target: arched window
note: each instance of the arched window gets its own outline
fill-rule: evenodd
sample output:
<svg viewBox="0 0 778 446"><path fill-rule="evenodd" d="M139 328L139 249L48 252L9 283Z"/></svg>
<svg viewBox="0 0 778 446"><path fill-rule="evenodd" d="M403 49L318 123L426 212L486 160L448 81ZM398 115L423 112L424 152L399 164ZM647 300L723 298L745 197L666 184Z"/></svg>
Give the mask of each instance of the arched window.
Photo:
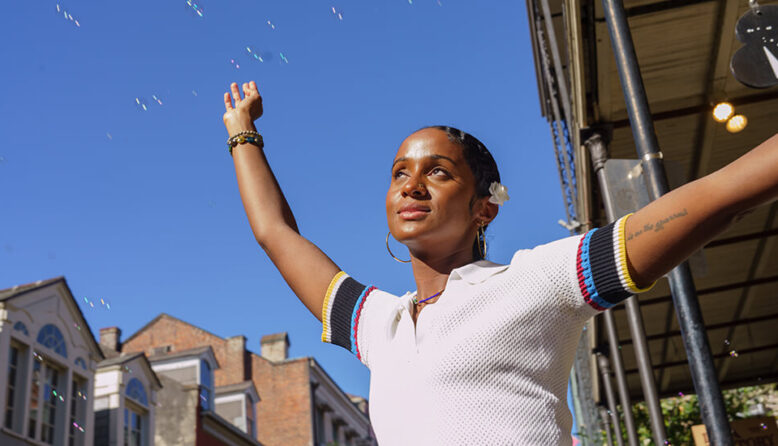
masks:
<svg viewBox="0 0 778 446"><path fill-rule="evenodd" d="M144 406L148 405L147 395L143 385L138 378L132 378L129 382L126 388L126 395L139 403L143 404Z"/></svg>
<svg viewBox="0 0 778 446"><path fill-rule="evenodd" d="M83 358L79 357L75 359L75 364L79 366L85 370L87 370L87 366L85 361Z"/></svg>
<svg viewBox="0 0 778 446"><path fill-rule="evenodd" d="M22 332L24 335L29 336L29 333L25 324L20 321L19 321L14 324L13 329Z"/></svg>
<svg viewBox="0 0 778 446"><path fill-rule="evenodd" d="M55 325L51 324L46 324L40 331L37 338L37 342L66 358L67 358L67 350L63 335Z"/></svg>

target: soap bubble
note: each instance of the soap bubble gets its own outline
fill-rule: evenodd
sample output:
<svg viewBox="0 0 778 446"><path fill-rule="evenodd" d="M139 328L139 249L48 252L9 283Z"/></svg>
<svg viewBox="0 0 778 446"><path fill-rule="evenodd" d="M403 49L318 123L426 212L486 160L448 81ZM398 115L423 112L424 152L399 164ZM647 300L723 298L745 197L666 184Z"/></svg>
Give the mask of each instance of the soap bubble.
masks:
<svg viewBox="0 0 778 446"><path fill-rule="evenodd" d="M335 6L332 6L331 11L332 9L332 12L338 19L342 21L343 19L342 10L338 11Z"/></svg>
<svg viewBox="0 0 778 446"><path fill-rule="evenodd" d="M203 9L201 1L197 0L186 0L186 3L189 8L188 9L193 12L193 13L199 17L203 17Z"/></svg>
<svg viewBox="0 0 778 446"><path fill-rule="evenodd" d="M99 302L101 307L107 310L111 309L110 303L104 299L100 297ZM96 307L95 305L96 301L91 300L87 297L83 297L84 303L89 305L91 309Z"/></svg>
<svg viewBox="0 0 778 446"><path fill-rule="evenodd" d="M261 52L250 46L246 46L246 50L250 58L259 62L265 62L267 59L266 55L267 56L266 52Z"/></svg>
<svg viewBox="0 0 778 446"><path fill-rule="evenodd" d="M136 107L138 110L143 111L148 111L148 102L144 99L146 98L136 97L135 99Z"/></svg>
<svg viewBox="0 0 778 446"><path fill-rule="evenodd" d="M63 16L65 20L68 20L72 22L78 27L80 27L80 24L78 20L72 16L72 14L67 12L66 7L58 3L56 5L57 14L62 13Z"/></svg>

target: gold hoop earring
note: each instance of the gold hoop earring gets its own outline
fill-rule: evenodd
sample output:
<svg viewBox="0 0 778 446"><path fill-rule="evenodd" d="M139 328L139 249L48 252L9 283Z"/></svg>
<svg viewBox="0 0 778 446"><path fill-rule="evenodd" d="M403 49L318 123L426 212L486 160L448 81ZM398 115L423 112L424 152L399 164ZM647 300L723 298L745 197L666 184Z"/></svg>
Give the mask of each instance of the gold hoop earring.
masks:
<svg viewBox="0 0 778 446"><path fill-rule="evenodd" d="M479 251L483 260L486 258L487 250L487 246L485 236L485 231L484 226L486 225L480 224L478 230L477 239L477 243Z"/></svg>
<svg viewBox="0 0 778 446"><path fill-rule="evenodd" d="M389 246L389 238L392 232L388 232L386 238L386 246L387 250L392 258L397 261L401 263L409 263L411 262L410 258L409 260L402 260L396 257L392 252Z"/></svg>

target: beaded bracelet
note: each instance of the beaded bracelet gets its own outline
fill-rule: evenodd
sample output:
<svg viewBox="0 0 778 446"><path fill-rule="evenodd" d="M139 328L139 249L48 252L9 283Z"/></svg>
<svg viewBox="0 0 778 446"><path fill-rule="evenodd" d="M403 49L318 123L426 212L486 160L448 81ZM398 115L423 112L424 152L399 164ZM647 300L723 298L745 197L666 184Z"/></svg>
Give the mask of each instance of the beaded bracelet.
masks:
<svg viewBox="0 0 778 446"><path fill-rule="evenodd" d="M252 144L262 149L264 146L263 138L260 134L254 131L242 131L233 136L228 139L227 143L229 152L232 157L233 148L239 144L248 143Z"/></svg>

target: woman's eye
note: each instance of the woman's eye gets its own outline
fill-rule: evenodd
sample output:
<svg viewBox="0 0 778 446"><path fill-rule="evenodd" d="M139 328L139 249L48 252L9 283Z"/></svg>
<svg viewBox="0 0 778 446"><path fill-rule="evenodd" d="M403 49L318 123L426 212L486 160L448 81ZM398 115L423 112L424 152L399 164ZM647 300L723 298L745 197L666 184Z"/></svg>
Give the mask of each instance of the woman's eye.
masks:
<svg viewBox="0 0 778 446"><path fill-rule="evenodd" d="M448 172L445 170L439 167L437 167L430 171L430 175L435 175L440 176L440 175L448 177L450 176Z"/></svg>
<svg viewBox="0 0 778 446"><path fill-rule="evenodd" d="M405 175L405 172L402 170L398 170L393 174L393 178L396 179L403 175Z"/></svg>

